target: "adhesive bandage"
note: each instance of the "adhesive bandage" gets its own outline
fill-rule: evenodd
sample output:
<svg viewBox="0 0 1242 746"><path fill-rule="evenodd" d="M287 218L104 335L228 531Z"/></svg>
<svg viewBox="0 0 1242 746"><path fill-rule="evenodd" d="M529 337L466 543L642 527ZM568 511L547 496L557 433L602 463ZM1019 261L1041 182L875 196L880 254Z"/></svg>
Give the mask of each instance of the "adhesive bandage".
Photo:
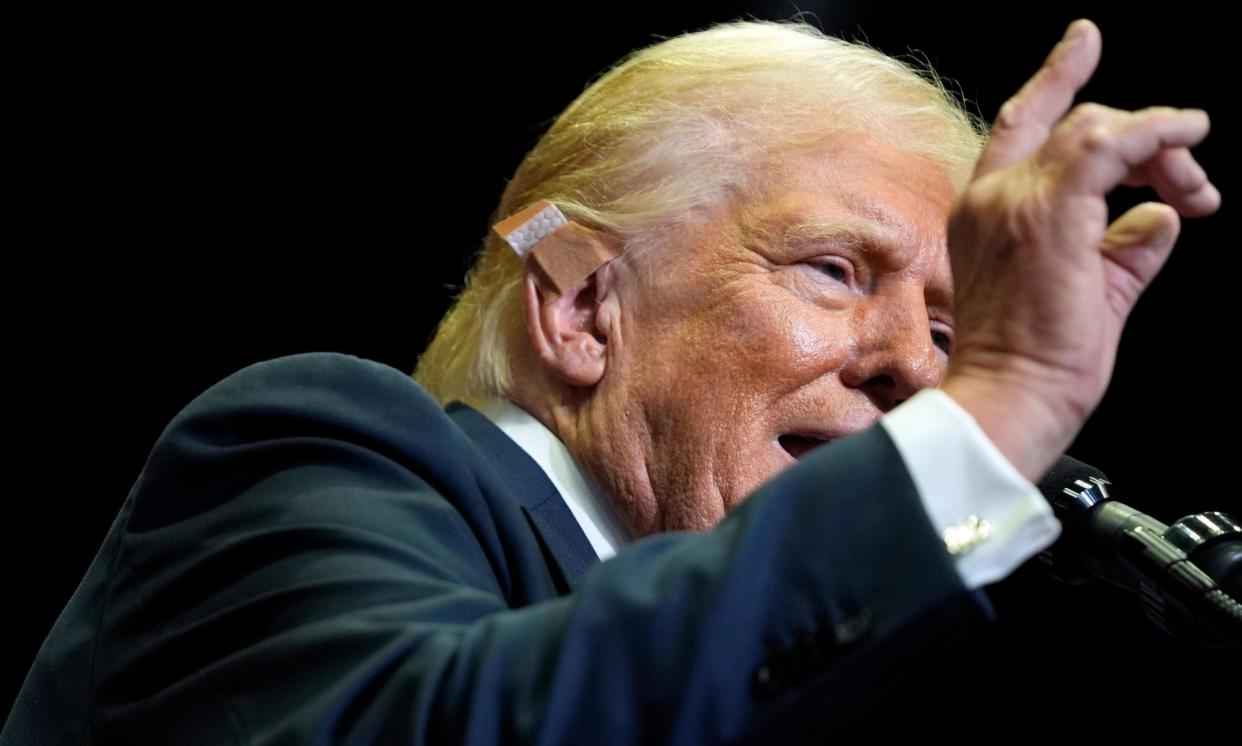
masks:
<svg viewBox="0 0 1242 746"><path fill-rule="evenodd" d="M494 225L492 230L510 246L521 259L534 263L560 294L580 282L604 264L617 257L621 247L619 239L569 221L557 207L544 199Z"/></svg>

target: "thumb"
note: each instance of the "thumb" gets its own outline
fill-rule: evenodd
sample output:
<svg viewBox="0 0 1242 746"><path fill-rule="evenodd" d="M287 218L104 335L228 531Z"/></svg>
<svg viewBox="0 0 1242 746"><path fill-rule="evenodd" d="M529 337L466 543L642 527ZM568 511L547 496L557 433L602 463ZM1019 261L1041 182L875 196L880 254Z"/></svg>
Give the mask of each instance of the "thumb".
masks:
<svg viewBox="0 0 1242 746"><path fill-rule="evenodd" d="M1180 232L1180 217L1175 209L1166 204L1158 202L1145 202L1134 207L1115 220L1108 228L1100 245L1100 250L1105 260L1109 301L1122 318L1126 317L1139 296L1159 272L1168 258Z"/></svg>

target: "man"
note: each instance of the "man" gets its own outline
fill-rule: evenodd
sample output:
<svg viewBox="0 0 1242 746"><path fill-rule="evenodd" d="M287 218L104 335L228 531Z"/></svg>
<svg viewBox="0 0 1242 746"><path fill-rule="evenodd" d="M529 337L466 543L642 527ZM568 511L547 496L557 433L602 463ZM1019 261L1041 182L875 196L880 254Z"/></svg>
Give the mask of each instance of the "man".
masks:
<svg viewBox="0 0 1242 746"><path fill-rule="evenodd" d="M1057 530L1030 485L1069 442L1104 392L1125 315L1169 254L1182 216L1214 212L1220 198L1188 151L1209 129L1203 112L1156 109L1134 113L1070 104L1100 57L1099 30L1078 21L1031 81L1004 107L988 142L940 90L889 59L791 27L737 23L667 41L626 60L571 105L523 163L501 200L499 220L545 200L614 251L569 283L556 264L577 249L553 231L524 260L494 237L416 374L436 398L474 403L442 412L420 388L390 368L342 356L306 355L261 363L224 380L187 407L162 435L96 561L45 645L0 740L7 743L455 742L633 743L794 742L824 738L917 661L969 634L990 612L978 589L1047 544ZM1167 204L1146 203L1109 224L1104 196L1120 183L1154 186Z"/></svg>

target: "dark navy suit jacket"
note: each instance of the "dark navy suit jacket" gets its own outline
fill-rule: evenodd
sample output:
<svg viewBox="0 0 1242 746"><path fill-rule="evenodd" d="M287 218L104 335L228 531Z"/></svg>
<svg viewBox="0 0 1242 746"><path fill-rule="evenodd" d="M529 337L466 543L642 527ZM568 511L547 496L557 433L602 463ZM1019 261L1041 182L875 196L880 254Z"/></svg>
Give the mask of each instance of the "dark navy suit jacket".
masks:
<svg viewBox="0 0 1242 746"><path fill-rule="evenodd" d="M621 744L793 743L823 741L919 660L962 639L992 615L984 596L965 590L890 439L878 426L818 450L751 496L713 532L649 537L601 564L549 479L525 453L477 411L458 405L442 411L405 373L346 355L316 353L277 359L246 368L209 389L181 412L161 435L91 568L38 655L0 740L10 744L540 743Z"/></svg>

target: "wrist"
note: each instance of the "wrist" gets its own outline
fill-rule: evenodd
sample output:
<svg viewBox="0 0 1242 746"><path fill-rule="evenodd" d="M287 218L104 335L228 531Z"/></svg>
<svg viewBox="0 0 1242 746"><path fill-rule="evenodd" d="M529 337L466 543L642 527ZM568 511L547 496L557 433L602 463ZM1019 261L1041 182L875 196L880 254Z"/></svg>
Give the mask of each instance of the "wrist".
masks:
<svg viewBox="0 0 1242 746"><path fill-rule="evenodd" d="M1050 403L1028 384L994 372L983 374L976 372L950 371L940 388L973 418L983 432L1019 473L1032 482L1037 482L1061 453L1068 447L1080 428L1085 416L1079 418Z"/></svg>

